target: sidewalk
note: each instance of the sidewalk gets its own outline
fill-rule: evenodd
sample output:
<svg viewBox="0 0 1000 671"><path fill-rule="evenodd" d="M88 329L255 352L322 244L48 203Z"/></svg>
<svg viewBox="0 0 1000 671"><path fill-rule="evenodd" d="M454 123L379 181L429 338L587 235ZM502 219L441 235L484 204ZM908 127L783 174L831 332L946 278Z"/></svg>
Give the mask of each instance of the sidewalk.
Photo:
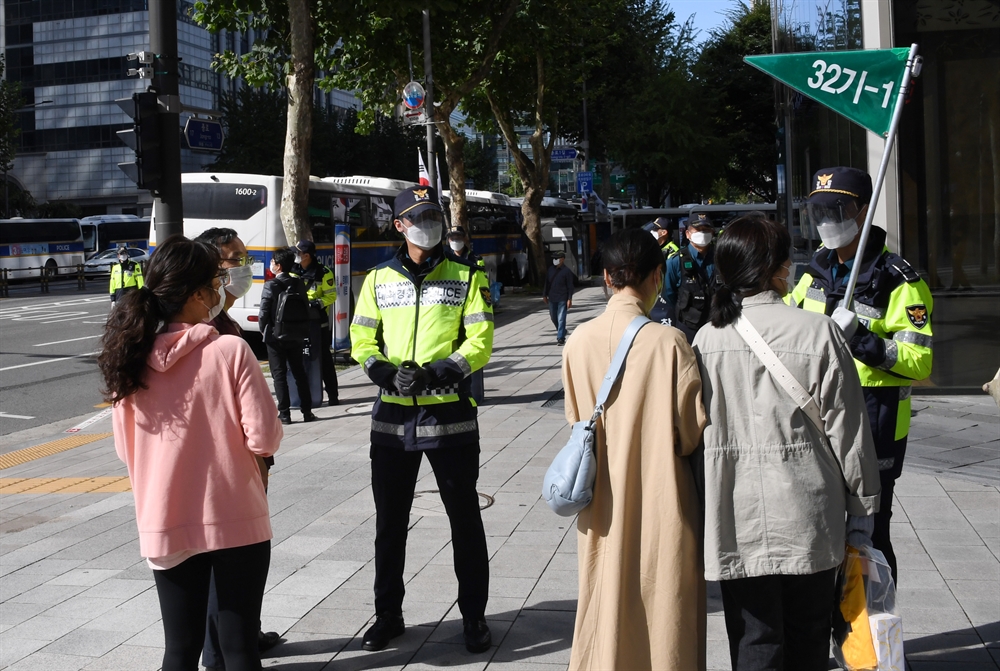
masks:
<svg viewBox="0 0 1000 671"><path fill-rule="evenodd" d="M357 367L340 373L341 406L315 410L322 422L290 425L271 474L269 497L274 535L271 565L263 607L263 629L282 631L287 641L270 652L264 667L293 671L457 667L464 669L558 671L569 661L577 587L575 522L552 514L539 496L543 472L568 435L561 402L560 353L548 315L537 298L508 296L499 315L494 355L486 374L487 404L479 414L482 439L480 489L491 562L491 598L487 612L495 646L482 655L469 655L462 642L447 521L426 459L420 473L408 544L404 614L408 631L389 649L374 654L360 650L360 636L373 617L374 516L368 455L369 413L375 390ZM127 471L114 454L107 417L76 433L81 445L60 451L15 452L69 436L61 432L86 418L0 438L0 668L69 671L80 669L140 671L159 668L163 643L158 604L150 570L139 556L132 495L120 485ZM901 570L900 598L910 667L915 670L1000 670L1000 414L989 396L975 397L914 397L914 424L904 477L898 482L893 531ZM730 668L718 589L709 585L709 669ZM569 319L571 327L601 312L605 303L600 289L586 289L577 296Z"/></svg>

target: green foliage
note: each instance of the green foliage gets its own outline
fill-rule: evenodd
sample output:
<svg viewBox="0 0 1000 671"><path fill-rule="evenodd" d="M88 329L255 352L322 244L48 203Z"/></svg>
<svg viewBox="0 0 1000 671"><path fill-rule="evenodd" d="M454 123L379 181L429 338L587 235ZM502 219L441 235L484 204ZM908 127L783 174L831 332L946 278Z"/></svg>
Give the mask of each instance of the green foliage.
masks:
<svg viewBox="0 0 1000 671"><path fill-rule="evenodd" d="M20 82L9 81L4 75L5 71L5 56L0 53L0 171L7 173L13 166L13 162L16 155L17 139L20 134L20 129L17 125L16 110L24 105L24 101L21 92Z"/></svg>
<svg viewBox="0 0 1000 671"><path fill-rule="evenodd" d="M228 92L223 93L220 100L220 109L223 113L222 119L225 129L225 140L222 150L209 168L214 171L272 175L281 175L283 171L283 156L287 115L287 99L283 92L272 89L246 87L241 88L235 95Z"/></svg>
<svg viewBox="0 0 1000 671"><path fill-rule="evenodd" d="M694 69L702 87L702 99L706 104L706 114L711 120L714 135L722 142L725 167L720 175L732 190L758 202L774 202L776 195L774 176L776 163L774 85L770 77L743 63L743 56L771 53L771 25L770 8L767 3L758 3L751 9L739 4L728 13L728 25L714 31Z"/></svg>
<svg viewBox="0 0 1000 671"><path fill-rule="evenodd" d="M497 146L493 138L486 138L484 142L471 138L464 144L463 151L466 178L472 180L476 189L496 191L498 187L497 182Z"/></svg>

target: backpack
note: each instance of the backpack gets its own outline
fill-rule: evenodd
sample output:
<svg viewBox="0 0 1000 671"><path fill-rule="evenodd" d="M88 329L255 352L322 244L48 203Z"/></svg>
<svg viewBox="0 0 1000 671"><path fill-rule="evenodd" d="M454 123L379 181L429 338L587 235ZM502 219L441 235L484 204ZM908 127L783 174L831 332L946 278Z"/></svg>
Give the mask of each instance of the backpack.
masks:
<svg viewBox="0 0 1000 671"><path fill-rule="evenodd" d="M294 290L294 283L288 282L278 295L275 301L274 322L272 333L275 339L281 342L301 342L309 339L309 309L308 302L305 296Z"/></svg>

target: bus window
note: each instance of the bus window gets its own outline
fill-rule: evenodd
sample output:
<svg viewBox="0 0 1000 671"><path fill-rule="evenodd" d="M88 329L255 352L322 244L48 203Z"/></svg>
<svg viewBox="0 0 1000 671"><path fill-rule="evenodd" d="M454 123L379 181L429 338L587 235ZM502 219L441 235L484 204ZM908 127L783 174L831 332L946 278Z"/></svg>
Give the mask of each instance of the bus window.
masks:
<svg viewBox="0 0 1000 671"><path fill-rule="evenodd" d="M92 224L83 224L81 226L84 243L84 249L87 254L92 253L98 250L97 229L96 225Z"/></svg>
<svg viewBox="0 0 1000 671"><path fill-rule="evenodd" d="M334 235L334 200L328 192L310 189L308 196L308 215L314 244L332 243Z"/></svg>
<svg viewBox="0 0 1000 671"><path fill-rule="evenodd" d="M261 185L214 183L184 183L182 187L184 213L185 219L238 220L248 220L267 206L267 188Z"/></svg>

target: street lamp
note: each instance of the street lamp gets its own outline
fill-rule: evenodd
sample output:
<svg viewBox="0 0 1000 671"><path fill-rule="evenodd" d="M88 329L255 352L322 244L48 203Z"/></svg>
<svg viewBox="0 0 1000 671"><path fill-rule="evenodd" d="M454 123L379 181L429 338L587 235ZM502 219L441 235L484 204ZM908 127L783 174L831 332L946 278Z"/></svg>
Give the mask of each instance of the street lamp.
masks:
<svg viewBox="0 0 1000 671"><path fill-rule="evenodd" d="M9 186L7 165L5 161L3 174L4 178L4 218L9 218ZM14 111L15 114L29 110L41 105L54 103L54 100L46 100L27 105Z"/></svg>

